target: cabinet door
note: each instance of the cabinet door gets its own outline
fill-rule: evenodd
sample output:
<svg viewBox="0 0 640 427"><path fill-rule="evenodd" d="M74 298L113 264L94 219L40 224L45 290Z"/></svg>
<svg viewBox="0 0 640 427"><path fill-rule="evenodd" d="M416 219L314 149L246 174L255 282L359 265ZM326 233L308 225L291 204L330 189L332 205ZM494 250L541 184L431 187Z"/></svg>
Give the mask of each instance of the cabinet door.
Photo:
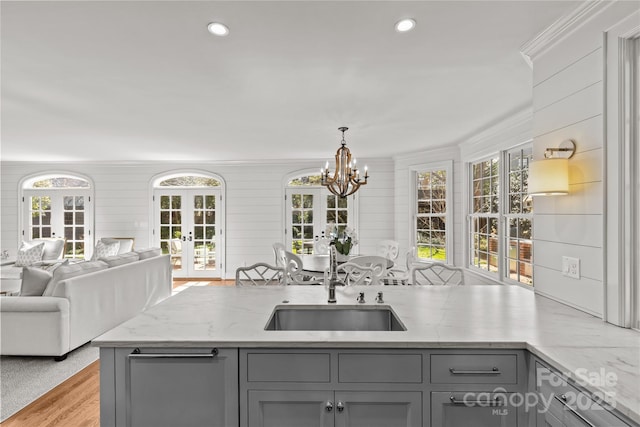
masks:
<svg viewBox="0 0 640 427"><path fill-rule="evenodd" d="M248 395L248 427L334 427L334 419L335 405L333 401L334 395L333 391L292 391L270 390L249 390Z"/></svg>
<svg viewBox="0 0 640 427"><path fill-rule="evenodd" d="M218 352L199 349L193 350L168 351L164 349L144 349L128 355L126 365L126 413L127 425L131 427L173 427L177 426L186 427L225 427L238 426L237 350L223 349Z"/></svg>
<svg viewBox="0 0 640 427"><path fill-rule="evenodd" d="M335 411L336 427L418 427L422 426L422 392L359 392L335 392L335 399L336 407Z"/></svg>
<svg viewBox="0 0 640 427"><path fill-rule="evenodd" d="M480 427L517 427L517 410L490 393L468 392L431 392L432 427L465 427L469 426ZM505 393L500 393L503 398Z"/></svg>

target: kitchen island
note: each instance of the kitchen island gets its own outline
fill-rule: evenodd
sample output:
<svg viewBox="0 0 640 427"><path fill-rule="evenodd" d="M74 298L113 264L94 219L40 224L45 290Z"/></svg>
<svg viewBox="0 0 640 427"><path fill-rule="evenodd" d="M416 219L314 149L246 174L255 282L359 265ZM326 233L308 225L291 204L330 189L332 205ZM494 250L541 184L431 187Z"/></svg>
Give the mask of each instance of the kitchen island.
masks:
<svg viewBox="0 0 640 427"><path fill-rule="evenodd" d="M303 402L322 405L321 425L357 425L340 419L338 413L356 415L357 403L346 409L342 402L365 396L371 401L379 398L387 408L394 408L393 401L406 410L404 425L440 425L441 417L457 417L453 411L466 396L457 392L503 392L503 399L518 395L529 397L555 386L568 387L556 396L571 396L568 389L609 409L599 425L637 425L640 421L640 333L616 327L587 314L514 286L414 287L357 287L337 289L338 306L354 306L358 292L365 291L365 303L356 305L370 309L389 305L407 330L403 331L292 331L264 330L276 306L328 305L326 288L319 286L294 286L271 288L193 287L165 301L94 340L94 345L101 347L101 425L136 425L137 408L147 408L162 399L156 395L151 402L138 403L134 397L147 396L150 390L164 389L171 396L171 387L190 375L194 378L194 398L208 392L209 382L196 380L206 377L194 364L212 358L226 368L214 378L223 386L212 394L236 410L222 417L219 425L269 425L270 411L291 410L293 419L304 405L287 405L288 400L304 396ZM513 398L501 416L517 414L517 420L507 426L584 425L553 421L566 415L582 417L557 398L562 411L543 417ZM178 364L187 370L174 372L167 369L170 354L189 355ZM205 419L212 414L185 404L183 418L197 413ZM461 363L459 373L452 366L439 373L439 363ZM153 385L137 389L137 384L150 376L155 378ZM362 404L374 418L381 419L374 406ZM488 393L485 401L501 407L499 400ZM384 304L374 301L378 292L384 292ZM500 417L500 410L489 408L489 415ZM597 412L592 425L598 425L600 417ZM157 379L163 371L168 373L166 379ZM561 385L555 378L569 379ZM362 377L350 373L360 370Z"/></svg>

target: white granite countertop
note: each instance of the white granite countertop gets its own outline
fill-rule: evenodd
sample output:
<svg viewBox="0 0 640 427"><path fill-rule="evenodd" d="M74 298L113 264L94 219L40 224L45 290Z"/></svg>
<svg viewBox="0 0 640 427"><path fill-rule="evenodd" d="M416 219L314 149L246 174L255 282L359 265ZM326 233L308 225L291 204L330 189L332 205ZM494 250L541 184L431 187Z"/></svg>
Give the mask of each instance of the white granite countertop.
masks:
<svg viewBox="0 0 640 427"><path fill-rule="evenodd" d="M383 290L385 305L390 305L406 327L408 331L264 331L275 305L323 304L327 304L327 290L321 286L291 286L267 288L192 287L170 298L94 340L94 345L104 347L290 347L427 348L506 348L527 349L559 370L584 384L595 373L615 374L617 380L604 384L586 384L587 389L612 396L615 409L640 424L640 333L608 324L599 319L516 286L412 287L354 287L337 289L338 305L354 305L357 292L366 291L366 306L375 305L375 294Z"/></svg>

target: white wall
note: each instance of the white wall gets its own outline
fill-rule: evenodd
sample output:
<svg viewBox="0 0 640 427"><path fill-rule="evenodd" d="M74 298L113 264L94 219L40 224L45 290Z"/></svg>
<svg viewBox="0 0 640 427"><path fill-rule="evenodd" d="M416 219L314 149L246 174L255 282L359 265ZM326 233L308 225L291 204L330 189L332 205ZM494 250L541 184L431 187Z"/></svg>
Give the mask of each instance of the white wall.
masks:
<svg viewBox="0 0 640 427"><path fill-rule="evenodd" d="M304 168L320 168L321 161L290 162L253 164L221 164L153 163L145 164L29 163L1 162L1 249L8 249L14 256L19 245L18 214L19 181L23 178L40 172L61 171L80 173L93 179L95 186L95 222L94 237L117 236L134 236L137 248L147 247L151 245L150 229L153 225L150 198L150 184L153 177L164 172L179 170L200 170L218 174L226 181L226 277L232 278L238 266L273 260L272 243L284 240L284 193L283 186L285 175ZM394 211L392 203L394 188L394 172L392 159L360 159L368 164L371 177L368 184L359 190L360 203L359 212L360 252L373 252L377 241L394 238Z"/></svg>
<svg viewBox="0 0 640 427"><path fill-rule="evenodd" d="M534 272L536 292L550 297L595 315L603 316L603 281L605 192L603 183L605 151L606 147L603 141L604 109L604 63L603 32L638 8L637 2L619 2L603 8L588 20L565 28L564 38L557 40L547 49L533 56L533 116L534 160L542 159L545 147L557 147L562 140L569 138L576 140L577 152L570 162L570 196L536 197L534 201ZM561 274L561 256L580 258L581 279L567 278Z"/></svg>

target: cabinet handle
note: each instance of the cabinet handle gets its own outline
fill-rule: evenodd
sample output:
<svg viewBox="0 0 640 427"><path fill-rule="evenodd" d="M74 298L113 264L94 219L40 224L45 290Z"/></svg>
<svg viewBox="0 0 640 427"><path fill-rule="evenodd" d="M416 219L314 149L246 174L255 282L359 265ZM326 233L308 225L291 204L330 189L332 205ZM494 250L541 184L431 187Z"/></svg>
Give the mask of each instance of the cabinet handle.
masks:
<svg viewBox="0 0 640 427"><path fill-rule="evenodd" d="M554 398L563 405L564 409L565 408L573 414L588 426L590 427L594 427L596 426L592 423L582 415L570 406L568 404L566 401L567 400L566 395L562 394L559 398L557 395L554 395Z"/></svg>
<svg viewBox="0 0 640 427"><path fill-rule="evenodd" d="M136 348L128 357L133 359L140 358L154 359L161 358L213 358L217 356L219 352L217 348L212 349L211 353L148 353L142 354L139 348Z"/></svg>
<svg viewBox="0 0 640 427"><path fill-rule="evenodd" d="M495 367L490 370L460 370L453 368L449 368L450 373L454 375L500 375L501 371L496 367Z"/></svg>
<svg viewBox="0 0 640 427"><path fill-rule="evenodd" d="M490 406L504 406L500 399L488 400L469 400L465 399L461 400L456 399L452 394L450 397L450 402L455 405L460 405L473 406L477 405Z"/></svg>
<svg viewBox="0 0 640 427"><path fill-rule="evenodd" d="M327 412L331 412L333 409L333 402L329 401L327 401L325 408L325 409Z"/></svg>
<svg viewBox="0 0 640 427"><path fill-rule="evenodd" d="M337 411L339 412L343 412L345 408L343 402L339 401L337 404Z"/></svg>

